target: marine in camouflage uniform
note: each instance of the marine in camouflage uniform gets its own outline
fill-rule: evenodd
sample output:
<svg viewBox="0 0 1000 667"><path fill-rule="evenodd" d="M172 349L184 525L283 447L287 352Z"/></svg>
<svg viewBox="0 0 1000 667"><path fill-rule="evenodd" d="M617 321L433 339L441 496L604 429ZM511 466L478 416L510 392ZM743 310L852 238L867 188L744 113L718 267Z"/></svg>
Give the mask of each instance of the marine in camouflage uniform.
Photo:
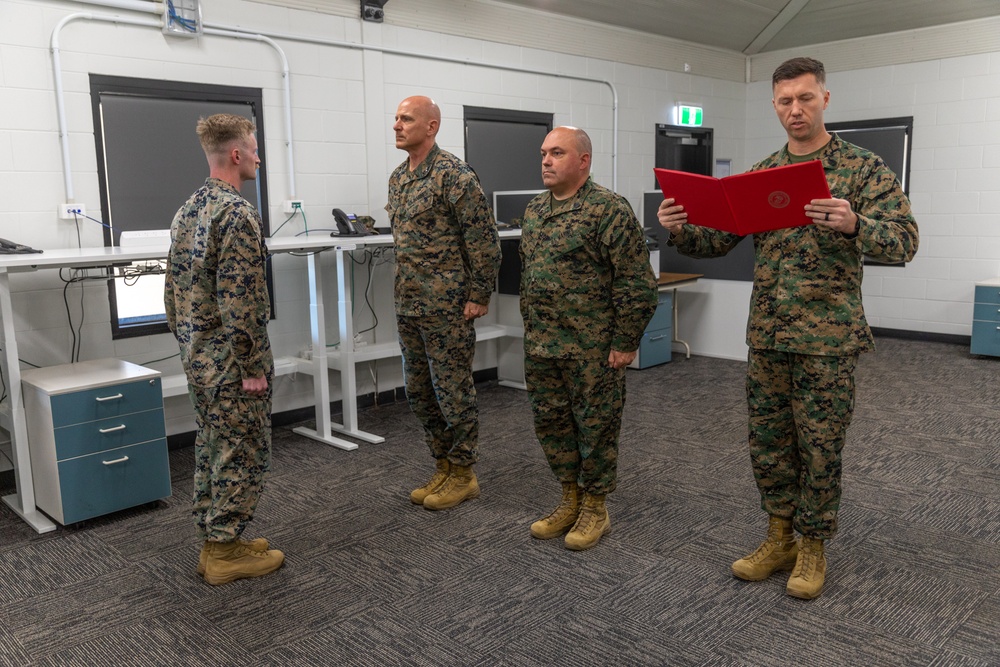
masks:
<svg viewBox="0 0 1000 667"><path fill-rule="evenodd" d="M266 249L263 242L261 216L242 196L232 181L253 179L257 170L256 143L252 136L237 175L228 179L209 177L178 211L171 226L171 244L167 262L164 299L168 325L178 341L197 422L193 503L198 534L207 543L236 543L254 514L270 462L272 353L266 329L270 314L265 275ZM222 115L208 119L224 126L235 121Z"/></svg>
<svg viewBox="0 0 1000 667"><path fill-rule="evenodd" d="M431 455L446 470L471 468L478 460L479 415L472 370L476 338L474 317L485 313L493 292L500 262L499 239L493 214L474 172L466 163L436 145L432 135L422 135L423 147L430 147L425 157L412 169L408 159L395 169L389 180L387 205L395 247L394 301L408 403L423 429ZM421 109L429 110L434 103L426 98L407 98L419 100ZM475 316L470 316L470 303L481 307ZM410 498L420 504L429 493ZM445 477L438 477L432 487L440 487Z"/></svg>
<svg viewBox="0 0 1000 667"><path fill-rule="evenodd" d="M532 408L536 435L551 469L564 488L563 501L553 514L532 525L532 535L545 540L570 530L566 547L579 550L593 546L610 525L603 500L617 485L618 439L626 394L624 365L634 359L641 337L657 306L657 288L642 230L626 199L589 179L590 140L577 128L556 128L543 143L543 179L551 191L538 195L528 204L524 217L520 246L521 261L520 308L524 324L525 379ZM580 525L587 502L600 504L586 516L597 521L597 531Z"/></svg>
<svg viewBox="0 0 1000 667"><path fill-rule="evenodd" d="M775 71L776 109L792 140L817 115L819 149L806 154L792 154L788 145L753 166L752 172L818 158L823 165L832 200L814 200L804 212L815 224L754 234L754 282L746 337L749 352L746 390L749 410L749 450L763 510L772 518L772 531L781 523L798 531L820 556L818 576L801 586L794 581L802 572L800 556L789 582L789 594L810 599L821 593L825 567L821 542L836 535L841 494L842 449L853 414L855 395L854 373L859 353L874 349L874 340L865 318L861 291L864 255L885 263L911 261L918 247L918 231L909 202L895 176L879 156L823 131L822 110L829 98L821 62L794 58ZM669 241L683 254L696 257L718 257L730 252L744 237L686 223L671 234ZM761 550L734 564L734 573L747 580L765 576L777 559L766 560ZM830 227L832 214L839 219L842 213L847 232ZM770 532L769 543L787 545L791 534L775 540ZM664 224L664 208L670 200L661 205L660 220ZM793 547L786 558L795 558ZM851 212L857 217L852 228Z"/></svg>
<svg viewBox="0 0 1000 667"><path fill-rule="evenodd" d="M618 440L625 397L625 368L613 369L607 362L611 350L636 350L657 303L656 285L641 227L626 199L589 179L571 200L558 202L548 193L537 195L526 208L520 245L522 264L520 307L524 323L525 375L535 419L536 434L553 472L560 482L574 482L590 494L605 495L616 489Z"/></svg>
<svg viewBox="0 0 1000 667"><path fill-rule="evenodd" d="M763 508L771 516L794 518L794 527L803 534L828 540L836 533L840 493L841 451L854 406L854 370L858 353L874 349L874 340L864 314L861 291L864 254L883 262L909 261L917 250L918 234L908 200L894 175L879 156L834 136L817 157L823 164L832 197L848 200L860 219L857 236L848 236L817 225L789 228L752 235L755 251L754 283L746 339L750 348L747 389L750 412L750 448ZM687 224L668 241L684 254L696 257L717 257L727 253L746 237ZM756 170L791 164L796 160L785 147L752 167ZM791 355L798 357L790 375L785 360Z"/></svg>

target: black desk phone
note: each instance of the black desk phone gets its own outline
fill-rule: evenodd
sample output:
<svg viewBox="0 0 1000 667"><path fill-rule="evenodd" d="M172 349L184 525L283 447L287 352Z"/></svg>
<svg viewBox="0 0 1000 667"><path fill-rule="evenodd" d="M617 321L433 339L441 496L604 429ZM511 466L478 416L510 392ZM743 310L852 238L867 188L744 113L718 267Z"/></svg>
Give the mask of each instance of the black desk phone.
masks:
<svg viewBox="0 0 1000 667"><path fill-rule="evenodd" d="M363 223L359 221L357 216L353 214L347 214L338 208L333 208L332 212L338 231L331 233L331 236L338 237L352 237L365 236L375 234L375 232L369 230Z"/></svg>
<svg viewBox="0 0 1000 667"><path fill-rule="evenodd" d="M42 253L42 250L38 250L25 245L10 241L6 239L0 238L0 254L17 254L38 253Z"/></svg>

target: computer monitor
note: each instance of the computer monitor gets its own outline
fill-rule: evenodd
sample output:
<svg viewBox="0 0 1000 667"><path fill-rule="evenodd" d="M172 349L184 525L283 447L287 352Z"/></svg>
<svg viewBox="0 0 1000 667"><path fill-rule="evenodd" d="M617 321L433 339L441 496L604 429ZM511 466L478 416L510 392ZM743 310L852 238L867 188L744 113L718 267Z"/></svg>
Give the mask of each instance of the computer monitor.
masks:
<svg viewBox="0 0 1000 667"><path fill-rule="evenodd" d="M520 221L523 217L528 203L537 195L547 190L517 190L515 191L495 191L493 195L493 205L496 222L514 226L520 226Z"/></svg>

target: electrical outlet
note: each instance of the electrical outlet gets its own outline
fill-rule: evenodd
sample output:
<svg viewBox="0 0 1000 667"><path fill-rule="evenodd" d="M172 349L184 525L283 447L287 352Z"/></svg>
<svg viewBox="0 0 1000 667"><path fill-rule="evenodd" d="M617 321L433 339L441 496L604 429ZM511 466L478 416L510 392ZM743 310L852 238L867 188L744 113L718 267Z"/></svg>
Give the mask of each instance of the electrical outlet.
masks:
<svg viewBox="0 0 1000 667"><path fill-rule="evenodd" d="M58 214L60 219L66 219L71 220L79 216L85 216L86 212L84 204L78 203L64 203L58 207Z"/></svg>
<svg viewBox="0 0 1000 667"><path fill-rule="evenodd" d="M295 199L291 200L285 200L283 203L283 212L287 213L291 213L295 212L304 208L304 204L303 200Z"/></svg>

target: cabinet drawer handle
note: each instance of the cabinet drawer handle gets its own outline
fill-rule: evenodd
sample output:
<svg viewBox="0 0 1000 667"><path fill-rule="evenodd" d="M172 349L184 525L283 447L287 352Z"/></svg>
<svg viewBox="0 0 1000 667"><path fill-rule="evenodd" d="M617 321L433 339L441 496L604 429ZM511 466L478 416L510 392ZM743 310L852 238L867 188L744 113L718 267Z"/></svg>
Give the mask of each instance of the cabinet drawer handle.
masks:
<svg viewBox="0 0 1000 667"><path fill-rule="evenodd" d="M650 337L650 342L654 342L665 338L665 335L658 335L660 336Z"/></svg>
<svg viewBox="0 0 1000 667"><path fill-rule="evenodd" d="M102 460L103 465L112 465L129 461L129 457L127 455L118 459L107 461Z"/></svg>
<svg viewBox="0 0 1000 667"><path fill-rule="evenodd" d="M113 396L101 397L95 397L97 402L102 402L111 400L115 400L123 398L123 394L119 393Z"/></svg>
<svg viewBox="0 0 1000 667"><path fill-rule="evenodd" d="M121 424L121 425L105 429L99 429L100 434L104 434L119 431L127 429L125 424Z"/></svg>

